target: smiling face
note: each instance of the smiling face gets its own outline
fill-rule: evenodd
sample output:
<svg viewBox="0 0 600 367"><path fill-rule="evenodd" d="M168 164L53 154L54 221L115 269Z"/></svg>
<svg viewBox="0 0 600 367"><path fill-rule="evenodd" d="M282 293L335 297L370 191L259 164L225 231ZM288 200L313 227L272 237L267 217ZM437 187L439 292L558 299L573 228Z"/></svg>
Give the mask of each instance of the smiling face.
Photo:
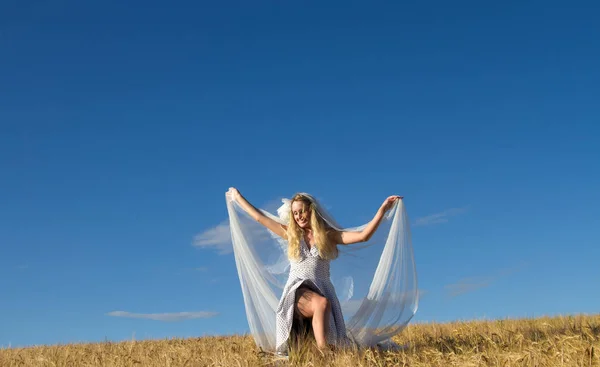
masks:
<svg viewBox="0 0 600 367"><path fill-rule="evenodd" d="M309 204L305 202L300 200L295 200L291 206L292 214L296 223L300 228L304 229L310 227L311 212Z"/></svg>

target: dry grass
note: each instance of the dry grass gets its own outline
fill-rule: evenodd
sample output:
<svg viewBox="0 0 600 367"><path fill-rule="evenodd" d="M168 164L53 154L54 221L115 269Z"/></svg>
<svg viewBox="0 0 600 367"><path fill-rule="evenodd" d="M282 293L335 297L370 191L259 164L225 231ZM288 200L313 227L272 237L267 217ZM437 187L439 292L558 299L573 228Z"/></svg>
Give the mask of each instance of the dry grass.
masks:
<svg viewBox="0 0 600 367"><path fill-rule="evenodd" d="M7 349L0 349L0 366L6 367L21 366L112 366L116 367L135 366L307 366L473 366L600 366L600 315L590 316L577 316L516 320L460 322L444 324L411 324L395 341L401 344L408 344L409 348L399 352L379 352L371 350L353 351L341 351L323 356L310 347L292 351L289 360L279 360L269 355L260 354L250 336L212 337L150 341L130 341L115 343L111 342Z"/></svg>

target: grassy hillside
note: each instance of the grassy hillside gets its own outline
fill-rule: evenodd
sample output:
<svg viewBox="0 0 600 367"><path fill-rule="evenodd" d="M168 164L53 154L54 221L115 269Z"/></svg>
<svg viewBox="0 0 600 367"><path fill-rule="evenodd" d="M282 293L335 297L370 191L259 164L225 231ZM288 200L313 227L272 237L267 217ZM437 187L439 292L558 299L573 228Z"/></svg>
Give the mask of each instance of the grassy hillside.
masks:
<svg viewBox="0 0 600 367"><path fill-rule="evenodd" d="M133 366L304 366L486 366L600 366L600 315L586 316L576 316L514 320L461 322L442 324L417 324L409 326L395 341L409 346L401 352L378 352L373 350L351 351L340 351L323 355L311 347L292 351L289 360L280 360L257 350L251 336L206 337L191 339L179 339L93 343L6 349L0 349L0 366L6 367L21 366L112 366L116 367Z"/></svg>

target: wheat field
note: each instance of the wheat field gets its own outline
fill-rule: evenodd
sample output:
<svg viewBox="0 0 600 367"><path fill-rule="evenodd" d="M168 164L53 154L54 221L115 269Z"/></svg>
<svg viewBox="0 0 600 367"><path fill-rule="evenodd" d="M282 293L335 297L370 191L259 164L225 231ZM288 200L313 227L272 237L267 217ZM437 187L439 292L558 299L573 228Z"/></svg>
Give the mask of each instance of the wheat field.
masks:
<svg viewBox="0 0 600 367"><path fill-rule="evenodd" d="M301 347L292 349L288 359L281 359L259 351L250 336L244 335L179 339L109 342L0 349L0 367L29 366L100 366L111 367L140 366L158 367L169 366L324 366L332 367L361 366L536 366L544 367L565 366L600 366L600 315L575 315L577 316L547 317L531 319L459 322L439 324L412 324L394 340L405 347L403 351L385 352L374 350L344 350L324 354L315 349L310 340Z"/></svg>

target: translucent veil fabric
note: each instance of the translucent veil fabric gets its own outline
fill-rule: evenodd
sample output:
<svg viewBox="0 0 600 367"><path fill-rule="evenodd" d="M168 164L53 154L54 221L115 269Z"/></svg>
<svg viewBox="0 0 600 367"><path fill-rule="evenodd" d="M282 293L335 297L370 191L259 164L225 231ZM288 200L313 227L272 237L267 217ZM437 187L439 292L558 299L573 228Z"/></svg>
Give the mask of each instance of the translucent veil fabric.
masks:
<svg viewBox="0 0 600 367"><path fill-rule="evenodd" d="M399 199L388 212L375 233L368 242L348 245L338 245L339 257L331 261L331 279L342 307L348 336L360 346L392 345L390 338L403 330L417 311L418 305L417 277L411 240L409 221L403 201ZM289 271L289 261L287 255L287 242L251 218L227 192L226 199L234 256L244 300L247 319L251 333L257 345L265 351L276 351L276 312ZM359 231L369 223L354 227L341 227L318 201L311 197L323 219L334 229L342 231ZM286 224L289 213L289 199L282 199L283 204L275 214L259 208L263 214L282 224Z"/></svg>

